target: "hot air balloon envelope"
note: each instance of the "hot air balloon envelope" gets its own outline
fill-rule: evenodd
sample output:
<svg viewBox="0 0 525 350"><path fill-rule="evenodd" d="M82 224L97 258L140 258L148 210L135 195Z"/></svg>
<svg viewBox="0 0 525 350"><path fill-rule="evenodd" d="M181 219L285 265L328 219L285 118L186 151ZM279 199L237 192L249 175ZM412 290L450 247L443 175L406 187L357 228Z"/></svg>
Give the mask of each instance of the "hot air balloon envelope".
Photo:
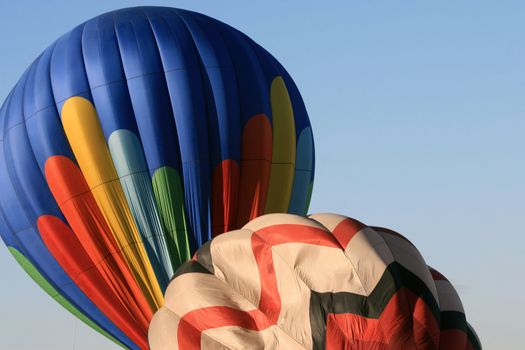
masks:
<svg viewBox="0 0 525 350"><path fill-rule="evenodd" d="M149 329L149 342L153 350L226 348L230 349L251 348L268 349L477 349L481 346L467 324L459 297L449 282L438 272L428 267L420 253L406 238L391 230L367 226L356 220L336 214L316 214L308 218L287 214L271 214L254 219L242 228L219 236L204 245L196 254L195 258L178 269L166 292L166 304L155 314Z"/></svg>
<svg viewBox="0 0 525 350"><path fill-rule="evenodd" d="M306 213L313 182L314 153L311 128L301 96L288 73L269 53L242 33L214 19L190 11L156 7L141 7L114 11L85 22L59 38L32 63L7 98L0 111L0 233L8 248L30 276L58 302L93 328L122 345L131 348L147 348L147 328L152 315L164 302L163 293L175 270L212 236L238 228L259 215L275 212Z"/></svg>

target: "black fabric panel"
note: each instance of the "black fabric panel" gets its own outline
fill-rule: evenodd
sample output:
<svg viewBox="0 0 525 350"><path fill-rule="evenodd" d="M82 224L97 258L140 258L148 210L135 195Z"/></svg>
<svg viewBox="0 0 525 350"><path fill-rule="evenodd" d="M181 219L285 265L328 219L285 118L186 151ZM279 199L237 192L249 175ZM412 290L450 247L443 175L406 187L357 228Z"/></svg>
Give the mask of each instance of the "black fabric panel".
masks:
<svg viewBox="0 0 525 350"><path fill-rule="evenodd" d="M185 263L178 268L171 279L170 282L174 280L176 278L182 275L189 273L201 273L213 275L213 272L210 271L198 261L192 260L190 260Z"/></svg>
<svg viewBox="0 0 525 350"><path fill-rule="evenodd" d="M379 318L390 300L402 287L406 288L423 300L432 312L439 323L440 315L439 307L431 291L421 279L396 261L389 265L375 288L368 297L348 292L328 293L319 293L312 290L310 301L310 319L313 345L314 349L324 349L326 345L326 332L327 318L329 314L339 314L350 313L364 317L376 319Z"/></svg>
<svg viewBox="0 0 525 350"><path fill-rule="evenodd" d="M211 274L214 274L214 270L212 258L210 250L211 245L212 241L209 241L202 245L202 246L198 251L196 254L197 260L200 264L206 268Z"/></svg>
<svg viewBox="0 0 525 350"><path fill-rule="evenodd" d="M460 330L467 333L467 326L465 314L461 312L455 311L442 311L441 314L441 321L440 326L441 330L446 330L455 329Z"/></svg>

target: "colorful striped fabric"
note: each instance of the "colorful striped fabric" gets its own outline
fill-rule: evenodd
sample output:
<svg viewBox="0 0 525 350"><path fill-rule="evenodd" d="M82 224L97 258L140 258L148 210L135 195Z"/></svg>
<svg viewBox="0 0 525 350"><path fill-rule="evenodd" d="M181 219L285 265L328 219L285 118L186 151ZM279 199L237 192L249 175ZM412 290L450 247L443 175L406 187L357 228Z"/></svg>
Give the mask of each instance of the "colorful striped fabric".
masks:
<svg viewBox="0 0 525 350"><path fill-rule="evenodd" d="M314 166L314 149L311 128L301 96L287 72L270 54L242 33L214 19L189 11L157 7L139 7L107 13L80 25L57 40L34 61L8 96L0 112L0 234L11 252L30 276L58 302L99 332L128 348L147 348L147 328L152 315L164 302L163 293L175 270L209 239L223 232L238 228L259 215L276 212L306 214L312 189Z"/></svg>
<svg viewBox="0 0 525 350"><path fill-rule="evenodd" d="M292 349L482 349L478 339L467 325L459 297L448 281L434 270L428 268L421 254L406 238L388 229L367 226L357 220L334 214L320 214L304 217L288 214L271 214L257 218L238 230L226 233L205 244L192 260L182 265L169 285L165 295L165 305L155 314L149 329L149 342L152 350L195 349L242 349L247 348Z"/></svg>

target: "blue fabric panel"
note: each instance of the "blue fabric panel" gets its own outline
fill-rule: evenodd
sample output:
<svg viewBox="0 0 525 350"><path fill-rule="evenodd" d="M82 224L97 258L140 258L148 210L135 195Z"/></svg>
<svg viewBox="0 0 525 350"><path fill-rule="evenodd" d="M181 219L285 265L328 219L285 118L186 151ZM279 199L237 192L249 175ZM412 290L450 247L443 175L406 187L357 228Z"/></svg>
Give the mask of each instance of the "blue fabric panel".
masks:
<svg viewBox="0 0 525 350"><path fill-rule="evenodd" d="M150 24L155 36L163 66L178 136L182 166L182 173L185 195L185 204L189 227L192 233L190 237L190 247L193 252L210 238L210 160L208 142L208 121L206 108L205 95L200 66L200 61L192 39L186 26L173 10L165 11L161 14L157 14L155 9L147 9L147 13L151 13Z"/></svg>
<svg viewBox="0 0 525 350"><path fill-rule="evenodd" d="M61 115L62 107L66 100L73 96L83 97L92 102L89 83L87 79L83 61L83 57L81 41L84 25L84 23L63 36L57 42L51 60L51 65L50 67L52 88L57 109Z"/></svg>
<svg viewBox="0 0 525 350"><path fill-rule="evenodd" d="M132 131L135 135L139 135L127 86L126 78L122 65L118 43L114 29L114 22L112 16L106 15L96 18L86 23L82 39L83 56L87 75L95 108L96 108L106 140L108 140L111 134L116 130L125 129Z"/></svg>
<svg viewBox="0 0 525 350"><path fill-rule="evenodd" d="M46 160L51 156L56 155L62 155L74 160L73 155L63 129L56 107L53 95L50 78L50 60L55 45L51 45L39 58L32 67L26 83L24 95L24 115L27 132L33 150L34 156L43 174Z"/></svg>
<svg viewBox="0 0 525 350"><path fill-rule="evenodd" d="M269 91L264 75L259 63L257 56L252 49L249 42L250 39L240 32L225 24L216 20L210 19L214 23L216 28L220 33L226 45L234 67L236 78L239 97L239 106L241 110L241 126L244 126L249 119L258 114L271 115L271 109Z"/></svg>
<svg viewBox="0 0 525 350"><path fill-rule="evenodd" d="M230 159L238 161L240 157L240 142L241 136L240 125L239 97L235 71L228 50L216 25L205 16L187 11L179 10L178 14L183 19L191 34L198 52L202 61L204 82L207 86L208 125L209 131L209 145L212 169L223 160Z"/></svg>
<svg viewBox="0 0 525 350"><path fill-rule="evenodd" d="M162 65L156 43L148 21L141 12L134 11L132 12L122 11L115 21L115 28L121 53L122 61L137 125L139 130L147 162L152 176L153 172L163 166L169 166L180 169L180 160L175 129L174 118Z"/></svg>

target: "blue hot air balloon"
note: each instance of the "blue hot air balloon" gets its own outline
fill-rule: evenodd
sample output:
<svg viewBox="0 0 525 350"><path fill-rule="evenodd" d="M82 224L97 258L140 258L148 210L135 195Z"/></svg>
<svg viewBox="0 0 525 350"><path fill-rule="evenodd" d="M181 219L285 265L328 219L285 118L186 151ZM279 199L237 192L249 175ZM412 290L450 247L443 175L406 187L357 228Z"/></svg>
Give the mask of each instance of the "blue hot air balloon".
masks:
<svg viewBox="0 0 525 350"><path fill-rule="evenodd" d="M33 62L10 93L0 111L0 233L9 250L29 275L59 303L99 332L128 348L147 348L147 328L153 314L163 303L163 292L174 271L207 241L217 234L238 228L259 215L275 212L306 213L312 188L314 165L314 149L310 123L298 89L286 71L268 52L242 33L214 19L190 11L156 7L142 7L119 10L102 15L83 23L58 39Z"/></svg>

